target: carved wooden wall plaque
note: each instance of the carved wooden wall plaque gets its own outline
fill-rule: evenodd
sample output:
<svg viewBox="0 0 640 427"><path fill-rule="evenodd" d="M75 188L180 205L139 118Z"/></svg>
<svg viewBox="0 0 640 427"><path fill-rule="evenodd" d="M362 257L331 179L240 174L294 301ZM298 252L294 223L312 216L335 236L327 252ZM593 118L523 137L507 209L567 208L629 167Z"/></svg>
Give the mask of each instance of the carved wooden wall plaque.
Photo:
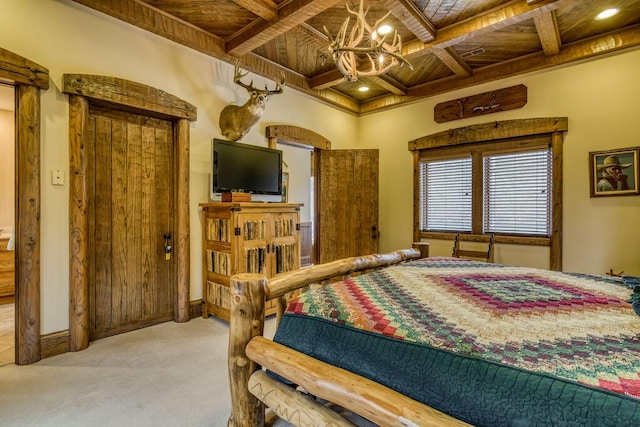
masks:
<svg viewBox="0 0 640 427"><path fill-rule="evenodd" d="M437 104L434 109L434 118L435 122L439 123L489 114L497 112L515 109L523 107L527 102L527 89L525 85L517 85L506 88L470 96Z"/></svg>

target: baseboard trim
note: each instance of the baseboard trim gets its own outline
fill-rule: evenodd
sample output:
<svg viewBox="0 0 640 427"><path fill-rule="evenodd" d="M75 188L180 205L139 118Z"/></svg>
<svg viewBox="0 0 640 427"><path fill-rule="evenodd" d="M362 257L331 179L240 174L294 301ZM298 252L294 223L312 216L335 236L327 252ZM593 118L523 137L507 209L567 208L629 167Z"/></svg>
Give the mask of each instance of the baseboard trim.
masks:
<svg viewBox="0 0 640 427"><path fill-rule="evenodd" d="M41 335L41 359L52 357L64 353L69 352L69 341L70 337L68 329L67 330ZM203 300L190 301L190 320L202 316L202 308Z"/></svg>
<svg viewBox="0 0 640 427"><path fill-rule="evenodd" d="M43 335L41 337L41 359L52 357L64 353L69 352L69 330L61 331Z"/></svg>
<svg viewBox="0 0 640 427"><path fill-rule="evenodd" d="M196 318L202 316L202 312L203 300L201 299L202 300L191 301L190 304L190 319Z"/></svg>

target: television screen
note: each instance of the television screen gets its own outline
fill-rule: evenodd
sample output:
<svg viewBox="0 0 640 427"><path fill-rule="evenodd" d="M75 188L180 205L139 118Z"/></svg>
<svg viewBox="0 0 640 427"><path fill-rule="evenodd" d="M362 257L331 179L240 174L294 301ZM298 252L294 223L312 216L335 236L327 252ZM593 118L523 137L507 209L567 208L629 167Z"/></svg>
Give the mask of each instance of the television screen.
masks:
<svg viewBox="0 0 640 427"><path fill-rule="evenodd" d="M257 194L280 195L282 191L282 151L263 147L217 139L213 139L212 172L212 183L213 193L242 192Z"/></svg>

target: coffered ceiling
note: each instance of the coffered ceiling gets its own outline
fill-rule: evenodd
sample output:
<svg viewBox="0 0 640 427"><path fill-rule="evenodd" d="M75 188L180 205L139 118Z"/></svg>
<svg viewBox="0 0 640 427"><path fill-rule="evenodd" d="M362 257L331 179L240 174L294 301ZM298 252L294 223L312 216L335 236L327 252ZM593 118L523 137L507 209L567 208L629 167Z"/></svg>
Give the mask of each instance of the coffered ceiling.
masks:
<svg viewBox="0 0 640 427"><path fill-rule="evenodd" d="M364 0L364 6L369 8L366 20L371 24L391 10L385 21L395 28L402 39L402 53L412 66L397 67L382 75L348 82L337 69L327 48L329 40L324 28L334 37L348 15L344 0L73 0L79 3L151 32L229 63L239 62L243 69L276 80L284 73L286 85L323 100L337 107L356 114L368 113L461 88L527 72L570 63L640 46L640 0ZM620 13L608 19L598 20L594 17L605 8L618 8ZM350 7L358 9L359 0L346 0ZM370 87L365 93L358 90L363 85Z"/></svg>

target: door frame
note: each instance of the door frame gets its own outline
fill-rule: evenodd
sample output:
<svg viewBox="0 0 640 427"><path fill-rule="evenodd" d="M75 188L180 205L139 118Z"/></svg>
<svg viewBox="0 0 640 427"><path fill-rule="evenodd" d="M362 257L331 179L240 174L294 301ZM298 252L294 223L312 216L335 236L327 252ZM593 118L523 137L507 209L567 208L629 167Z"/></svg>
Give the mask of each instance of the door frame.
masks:
<svg viewBox="0 0 640 427"><path fill-rule="evenodd" d="M89 343L88 226L89 220L88 216L87 171L89 166L86 152L89 124L89 107L93 104L127 112L145 115L171 121L174 125L175 158L173 176L175 184L174 203L176 207L177 227L174 243L177 265L177 286L174 321L185 322L190 321L190 257L189 212L189 122L197 119L197 111L195 106L163 91L143 84L108 76L73 74L63 74L63 93L69 94L70 194L69 206L70 268L69 345L69 351L79 351L88 347Z"/></svg>
<svg viewBox="0 0 640 427"><path fill-rule="evenodd" d="M14 86L15 96L15 198L14 213L16 245L15 250L15 362L19 366L34 363L41 359L40 314L40 215L41 197L40 193L41 177L40 165L41 153L41 90L49 90L49 71L40 65L10 51L0 48L0 79L6 80Z"/></svg>
<svg viewBox="0 0 640 427"><path fill-rule="evenodd" d="M296 146L308 149L313 148L312 165L313 173L316 178L319 176L319 170L320 160L317 154L322 150L331 150L331 142L320 134L305 128L289 125L275 125L266 127L265 134L268 140L268 147L275 149L278 142L292 146ZM318 179L314 179L314 195L313 230L314 236L320 236L319 222L319 207L320 209L319 188L320 183ZM316 262L320 259L320 244L313 245L312 261Z"/></svg>

